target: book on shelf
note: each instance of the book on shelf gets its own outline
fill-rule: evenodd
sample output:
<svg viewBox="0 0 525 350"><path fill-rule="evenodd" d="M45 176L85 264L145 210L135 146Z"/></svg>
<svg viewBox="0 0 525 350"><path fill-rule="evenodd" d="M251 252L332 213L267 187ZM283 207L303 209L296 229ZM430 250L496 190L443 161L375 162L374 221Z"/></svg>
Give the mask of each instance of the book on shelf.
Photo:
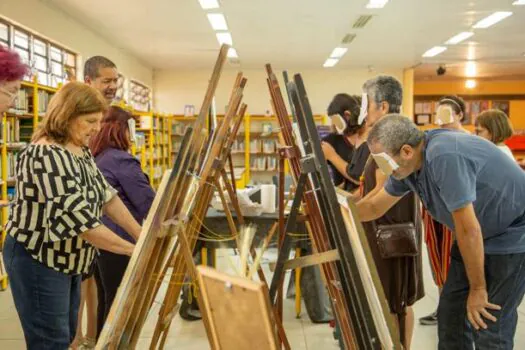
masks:
<svg viewBox="0 0 525 350"><path fill-rule="evenodd" d="M38 93L38 112L39 116L44 116L47 111L47 108L50 100L53 94L50 93L46 91L40 90Z"/></svg>

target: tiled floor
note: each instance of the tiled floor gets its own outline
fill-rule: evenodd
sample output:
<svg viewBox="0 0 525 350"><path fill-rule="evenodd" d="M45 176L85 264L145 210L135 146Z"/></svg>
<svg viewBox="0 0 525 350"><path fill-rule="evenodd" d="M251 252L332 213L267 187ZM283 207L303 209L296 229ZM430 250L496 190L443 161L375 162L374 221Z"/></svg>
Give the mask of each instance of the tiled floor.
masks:
<svg viewBox="0 0 525 350"><path fill-rule="evenodd" d="M296 319L294 313L294 300L286 300L284 305L285 321L285 328L293 350L313 349L334 350L339 349L332 335L332 329L327 325L312 324L304 310L301 319ZM22 330L9 291L0 292L0 349L19 350L25 349ZM177 316L172 324L168 340L166 344L166 349L177 349L200 350L209 348L202 322L186 322ZM425 262L424 272L426 291L426 297L415 305L416 319L426 315L435 310L437 302L437 290L433 283L426 257L422 260ZM412 348L416 350L437 349L436 327L418 325L416 320L416 325ZM138 349L147 349L155 326L155 316L160 304L156 303L143 330ZM520 318L515 339L515 349L525 349L525 303L520 307ZM225 255L230 254L231 250L219 252L218 263L220 268L227 266ZM270 260L274 254L270 253L266 255L266 259Z"/></svg>

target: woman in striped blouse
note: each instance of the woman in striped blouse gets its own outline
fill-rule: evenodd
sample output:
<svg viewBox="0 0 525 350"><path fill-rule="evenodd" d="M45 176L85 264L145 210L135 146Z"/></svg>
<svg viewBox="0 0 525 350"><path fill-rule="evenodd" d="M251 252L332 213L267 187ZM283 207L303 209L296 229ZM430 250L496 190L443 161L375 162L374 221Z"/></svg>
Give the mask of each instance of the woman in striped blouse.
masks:
<svg viewBox="0 0 525 350"><path fill-rule="evenodd" d="M60 89L50 101L46 115L33 137L32 143L20 153L16 171L16 195L6 228L8 235L4 249L4 258L9 276L15 305L20 318L28 349L67 349L75 336L80 294L81 274L88 271L97 252L97 248L128 256L132 254L134 245L120 237L102 224L101 217L104 213L136 239L140 235L141 228L98 169L88 147L90 138L98 132L103 114L107 108L107 103L100 92L82 83L69 83Z"/></svg>

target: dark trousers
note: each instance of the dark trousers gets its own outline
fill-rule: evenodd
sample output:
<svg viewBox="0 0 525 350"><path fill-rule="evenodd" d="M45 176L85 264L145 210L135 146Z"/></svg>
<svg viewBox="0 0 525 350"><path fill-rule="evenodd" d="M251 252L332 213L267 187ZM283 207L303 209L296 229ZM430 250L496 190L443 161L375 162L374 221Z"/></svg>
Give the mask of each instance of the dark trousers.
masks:
<svg viewBox="0 0 525 350"><path fill-rule="evenodd" d="M464 265L457 244L453 244L451 255L451 263L449 273L440 298L438 313L439 350L457 350L470 349L483 350L495 349L508 350L513 349L515 332L518 318L517 309L521 302L525 293L525 253L504 255L485 255L485 273L489 302L501 306L501 311L489 310L497 319L496 323L484 319L489 329L476 331L471 327L466 316L466 306L469 289L469 285Z"/></svg>
<svg viewBox="0 0 525 350"><path fill-rule="evenodd" d="M123 255L114 254L104 250L100 250L97 262L98 267L95 275L97 282L99 305L97 312L97 337L101 333L104 324L110 311L112 304L125 272L129 262L130 257Z"/></svg>
<svg viewBox="0 0 525 350"><path fill-rule="evenodd" d="M6 270L9 276L11 289L16 309L20 319L26 343L27 349L32 350L66 350L75 337L80 299L81 275L67 275L47 267L33 258L27 251L23 245L15 241L9 234L5 241L3 253Z"/></svg>

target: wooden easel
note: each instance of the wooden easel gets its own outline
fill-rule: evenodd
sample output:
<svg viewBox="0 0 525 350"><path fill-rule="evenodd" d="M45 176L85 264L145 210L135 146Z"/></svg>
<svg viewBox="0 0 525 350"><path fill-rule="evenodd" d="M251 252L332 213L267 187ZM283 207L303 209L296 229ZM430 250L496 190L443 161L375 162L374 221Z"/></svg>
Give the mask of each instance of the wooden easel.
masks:
<svg viewBox="0 0 525 350"><path fill-rule="evenodd" d="M360 241L351 241L348 230L363 230L357 219L354 226L347 225L327 170L326 162L320 146L320 142L304 85L300 75L296 75L293 82L289 82L286 74L287 89L293 116L298 126L295 134L288 116L277 79L273 73L271 67L267 64L268 84L273 103L288 149L288 159L297 185L296 193L285 229L286 234L294 227L300 206L303 205L308 219L307 226L312 239L315 254L287 262L291 247L291 239L286 235L280 250L276 267L270 290L270 301L277 303L276 296L282 283L285 269L320 264L336 318L342 330L344 349L362 349L401 348L398 333L388 307L371 255L360 255L354 253L360 250L359 244L367 245L366 236ZM360 266L369 266L369 273L378 278L373 278L373 288L369 288ZM375 293L376 298L368 298L366 293Z"/></svg>

